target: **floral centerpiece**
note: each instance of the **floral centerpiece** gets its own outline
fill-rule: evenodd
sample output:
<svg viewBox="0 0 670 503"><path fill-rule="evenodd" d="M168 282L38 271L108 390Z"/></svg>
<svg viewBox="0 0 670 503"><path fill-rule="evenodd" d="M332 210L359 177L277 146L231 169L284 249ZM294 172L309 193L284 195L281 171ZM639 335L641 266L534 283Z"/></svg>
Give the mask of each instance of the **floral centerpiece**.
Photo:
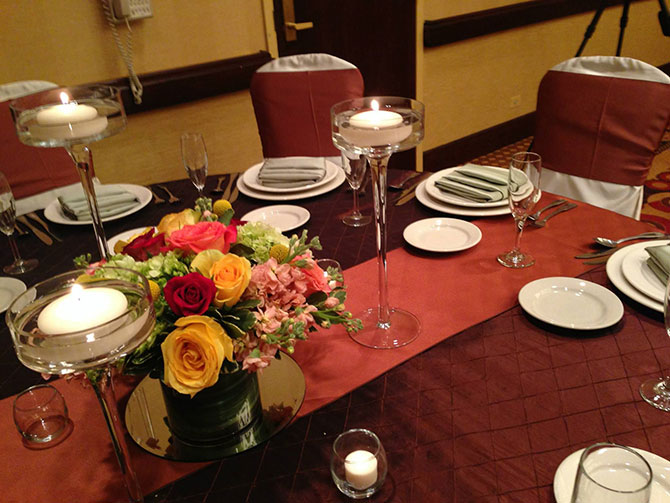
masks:
<svg viewBox="0 0 670 503"><path fill-rule="evenodd" d="M162 381L171 429L186 428L182 436L188 440L208 440L211 433L221 435L244 428L258 411L258 390L254 375L284 353L292 353L297 341L307 339L309 332L341 323L348 331L361 329L361 325L344 307L346 293L340 272L333 269L323 271L317 264L311 250L322 249L317 236L308 241L306 232L288 237L267 224L235 221L228 201L218 200L213 207L210 199L199 198L194 209L165 215L155 228L149 228L125 242L118 242L107 264L140 272L149 280L156 312L156 325L151 335L141 346L121 361L123 373L149 374ZM200 421L198 415L210 417L218 425L182 425L193 420ZM90 265L84 256L74 261L80 266ZM210 410L195 412L197 402ZM171 402L188 404L177 406L171 415ZM231 413L236 407L244 410L242 420L239 412ZM176 420L179 413L187 416Z"/></svg>

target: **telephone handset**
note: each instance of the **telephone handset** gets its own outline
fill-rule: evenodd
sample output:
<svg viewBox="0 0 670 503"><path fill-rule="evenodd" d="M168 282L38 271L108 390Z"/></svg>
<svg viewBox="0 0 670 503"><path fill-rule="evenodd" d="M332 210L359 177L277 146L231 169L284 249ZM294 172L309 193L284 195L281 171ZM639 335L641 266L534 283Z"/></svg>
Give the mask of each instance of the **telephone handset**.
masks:
<svg viewBox="0 0 670 503"><path fill-rule="evenodd" d="M104 13L113 36L116 45L129 73L129 81L131 90L136 104L141 104L142 100L143 87L137 75L134 70L132 39L132 30L130 26L129 19L133 18L133 12L130 4L131 0L101 0ZM116 25L118 23L125 23L127 29L126 44L122 44ZM151 9L150 4L148 4L149 16L139 16L142 17L149 17Z"/></svg>

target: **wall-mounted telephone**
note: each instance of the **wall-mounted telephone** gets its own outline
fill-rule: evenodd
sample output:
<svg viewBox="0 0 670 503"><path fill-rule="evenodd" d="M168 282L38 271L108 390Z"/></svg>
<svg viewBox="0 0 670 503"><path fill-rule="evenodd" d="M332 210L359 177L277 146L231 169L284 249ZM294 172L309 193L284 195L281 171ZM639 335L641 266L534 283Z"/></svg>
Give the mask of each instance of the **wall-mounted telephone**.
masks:
<svg viewBox="0 0 670 503"><path fill-rule="evenodd" d="M151 4L151 0L110 0L112 5L112 15L116 23L121 23L127 20L133 20L146 18L154 16L153 15Z"/></svg>
<svg viewBox="0 0 670 503"><path fill-rule="evenodd" d="M133 55L132 30L129 21L148 17L152 17L151 0L101 0L104 13L113 36L116 45L129 73L129 80L131 89L135 103L141 104L142 100L143 87L137 75L134 70ZM116 25L118 23L125 23L127 30L126 42L124 46L121 40Z"/></svg>

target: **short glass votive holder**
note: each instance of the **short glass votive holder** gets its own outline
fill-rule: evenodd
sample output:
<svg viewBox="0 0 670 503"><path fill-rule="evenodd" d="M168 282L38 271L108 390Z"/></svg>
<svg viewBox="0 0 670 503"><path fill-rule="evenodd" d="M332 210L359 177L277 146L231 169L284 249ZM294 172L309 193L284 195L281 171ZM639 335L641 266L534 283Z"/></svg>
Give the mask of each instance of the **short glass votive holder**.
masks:
<svg viewBox="0 0 670 503"><path fill-rule="evenodd" d="M48 384L40 384L26 389L15 398L13 406L13 418L18 431L22 436L26 445L30 447L45 447L49 444L54 444L64 439L71 429L71 423L69 419L67 406L63 397L57 389Z"/></svg>
<svg viewBox="0 0 670 503"><path fill-rule="evenodd" d="M381 442L375 433L366 429L351 429L339 435L333 443L330 469L333 480L340 491L347 496L354 499L360 499L367 498L378 492L383 485L387 474L387 461L385 451Z"/></svg>
<svg viewBox="0 0 670 503"><path fill-rule="evenodd" d="M331 288L341 287L343 285L342 276L342 268L340 264L337 260L324 258L326 259L317 259L316 263L324 272L324 276L328 283Z"/></svg>

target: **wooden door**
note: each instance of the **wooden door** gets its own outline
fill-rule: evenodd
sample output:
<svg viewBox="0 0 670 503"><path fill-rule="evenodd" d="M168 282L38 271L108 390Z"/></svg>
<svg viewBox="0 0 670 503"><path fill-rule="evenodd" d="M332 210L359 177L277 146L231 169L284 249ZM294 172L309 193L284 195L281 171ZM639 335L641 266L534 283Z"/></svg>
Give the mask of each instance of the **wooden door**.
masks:
<svg viewBox="0 0 670 503"><path fill-rule="evenodd" d="M357 66L363 75L366 95L416 97L416 0L274 0L274 17L278 48L280 56L318 52L328 53L346 60ZM392 166L413 169L415 165L414 152L395 154L392 158ZM286 23L295 23L299 29L286 29ZM313 23L311 28L302 29L307 23Z"/></svg>

